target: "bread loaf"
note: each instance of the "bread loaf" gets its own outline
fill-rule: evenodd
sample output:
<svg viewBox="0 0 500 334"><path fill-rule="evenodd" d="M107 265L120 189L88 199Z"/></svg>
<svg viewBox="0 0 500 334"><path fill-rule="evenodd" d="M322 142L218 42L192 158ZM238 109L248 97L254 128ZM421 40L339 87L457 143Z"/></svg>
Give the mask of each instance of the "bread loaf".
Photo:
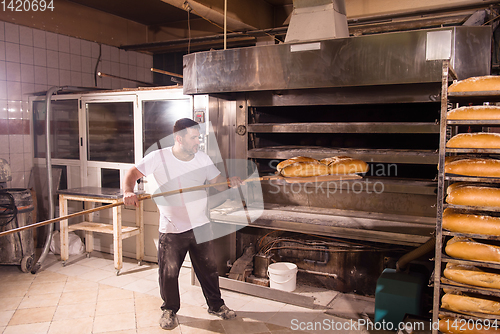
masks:
<svg viewBox="0 0 500 334"><path fill-rule="evenodd" d="M452 192L461 187L470 186L477 186L477 183L469 182L457 182L450 184L447 188L447 192L446 190L447 195L451 194Z"/></svg>
<svg viewBox="0 0 500 334"><path fill-rule="evenodd" d="M495 217L484 215L480 215L461 213L454 209L448 208L443 211L442 226L447 230L456 232L477 234L492 235L500 236L500 217Z"/></svg>
<svg viewBox="0 0 500 334"><path fill-rule="evenodd" d="M312 177L317 176L328 175L330 170L328 166L317 161L315 162L298 162L287 166L281 169L281 175L285 177Z"/></svg>
<svg viewBox="0 0 500 334"><path fill-rule="evenodd" d="M469 176L486 177L500 177L500 160L488 158L470 158L466 159L457 159L453 161L445 162L445 173Z"/></svg>
<svg viewBox="0 0 500 334"><path fill-rule="evenodd" d="M462 92L485 91L495 91L500 90L500 76L494 76L489 75L485 76L471 77L466 79L455 82L447 88L449 92Z"/></svg>
<svg viewBox="0 0 500 334"><path fill-rule="evenodd" d="M446 156L445 159L445 165L454 161L464 160L472 158L476 158L474 156L464 155L455 155L451 156Z"/></svg>
<svg viewBox="0 0 500 334"><path fill-rule="evenodd" d="M460 259L478 261L496 262L500 262L500 247L492 245L477 242L472 239L468 238L460 237L454 237L448 241L445 250L446 254L452 257Z"/></svg>
<svg viewBox="0 0 500 334"><path fill-rule="evenodd" d="M486 297L482 298L468 296L449 293L446 293L441 300L441 307L455 312L464 313L462 314L481 313L491 315L500 315L500 302L492 298L491 299Z"/></svg>
<svg viewBox="0 0 500 334"><path fill-rule="evenodd" d="M446 147L451 148L500 148L500 133L492 133L480 132L478 133L461 133L454 136L447 142Z"/></svg>
<svg viewBox="0 0 500 334"><path fill-rule="evenodd" d="M499 333L500 329L497 330L498 326L494 325L492 321L484 323L480 323L476 321L471 321L467 319L461 318L446 317L442 317L439 321L439 331L443 333L450 334L486 334Z"/></svg>
<svg viewBox="0 0 500 334"><path fill-rule="evenodd" d="M460 185L456 186L453 186L451 191L447 190L448 194L446 198L446 202L453 205L473 206L488 207L494 207L492 208L500 207L500 188L496 188L492 186L486 186L482 185L478 186L467 184Z"/></svg>
<svg viewBox="0 0 500 334"><path fill-rule="evenodd" d="M318 163L319 161L315 159L308 157L299 156L297 157L291 158L280 162L277 166L277 172L280 173L282 169L288 166L296 163L303 162Z"/></svg>
<svg viewBox="0 0 500 334"><path fill-rule="evenodd" d="M447 119L450 120L496 120L500 119L500 107L498 106L482 105L484 106L466 106L458 108L452 110L447 113Z"/></svg>
<svg viewBox="0 0 500 334"><path fill-rule="evenodd" d="M330 169L329 172L331 174L342 174L342 175L358 173L366 173L369 168L366 162L358 159L353 159L352 157L344 156L334 156L336 157L325 158L319 161L322 163L328 165Z"/></svg>
<svg viewBox="0 0 500 334"><path fill-rule="evenodd" d="M344 175L358 173L363 173L368 171L368 165L363 161L345 156L339 156L322 159L321 161L308 157L299 156L280 162L277 166L277 170L282 176L289 177L310 177L334 174Z"/></svg>
<svg viewBox="0 0 500 334"><path fill-rule="evenodd" d="M451 156L445 156L445 166L450 163L454 161L463 160L465 160L471 158L475 158L475 156L467 155L453 155ZM438 163L437 168L439 171L439 165Z"/></svg>
<svg viewBox="0 0 500 334"><path fill-rule="evenodd" d="M481 287L487 288L500 289L500 274L488 272L486 272L478 268L477 267L459 264L448 263L445 268L443 272L443 276L455 282Z"/></svg>

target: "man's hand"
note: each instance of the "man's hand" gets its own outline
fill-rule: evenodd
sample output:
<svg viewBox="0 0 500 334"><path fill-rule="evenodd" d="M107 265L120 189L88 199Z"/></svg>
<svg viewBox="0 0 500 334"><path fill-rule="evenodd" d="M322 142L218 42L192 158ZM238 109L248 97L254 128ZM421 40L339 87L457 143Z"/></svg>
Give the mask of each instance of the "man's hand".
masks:
<svg viewBox="0 0 500 334"><path fill-rule="evenodd" d="M128 206L132 206L131 205L138 207L139 206L139 202L137 196L134 192L124 192L123 199L124 204Z"/></svg>
<svg viewBox="0 0 500 334"><path fill-rule="evenodd" d="M240 177L234 176L227 179L228 186L232 188L238 187L245 184L246 183L239 178Z"/></svg>
<svg viewBox="0 0 500 334"><path fill-rule="evenodd" d="M140 171L138 171L136 167L132 167L126 172L123 184L124 193L123 196L123 203L126 205L133 205L137 207L139 206L139 202L137 196L133 191L137 180L144 176Z"/></svg>

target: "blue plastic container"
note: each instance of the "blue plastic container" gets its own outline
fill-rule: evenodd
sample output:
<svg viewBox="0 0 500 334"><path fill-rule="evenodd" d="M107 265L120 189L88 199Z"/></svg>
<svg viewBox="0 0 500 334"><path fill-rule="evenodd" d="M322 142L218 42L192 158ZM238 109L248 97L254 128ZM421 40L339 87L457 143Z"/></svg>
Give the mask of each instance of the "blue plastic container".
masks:
<svg viewBox="0 0 500 334"><path fill-rule="evenodd" d="M400 322L403 321L405 314L422 315L422 294L426 283L426 279L423 274L417 273L410 273L398 272L394 269L386 268L378 279L375 294L375 322L381 322L392 323L392 328L397 329Z"/></svg>

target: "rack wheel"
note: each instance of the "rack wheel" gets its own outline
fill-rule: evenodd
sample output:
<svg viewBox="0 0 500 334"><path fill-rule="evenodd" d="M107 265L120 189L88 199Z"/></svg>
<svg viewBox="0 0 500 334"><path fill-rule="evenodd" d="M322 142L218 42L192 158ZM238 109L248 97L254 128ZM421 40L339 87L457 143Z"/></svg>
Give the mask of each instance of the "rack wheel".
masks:
<svg viewBox="0 0 500 334"><path fill-rule="evenodd" d="M90 258L91 256L90 252L87 252L86 255L87 258Z"/></svg>
<svg viewBox="0 0 500 334"><path fill-rule="evenodd" d="M143 261L141 260L139 260L138 265L141 266L143 265Z"/></svg>
<svg viewBox="0 0 500 334"><path fill-rule="evenodd" d="M31 271L33 267L34 263L34 256L32 255L30 256L26 256L22 258L20 266L21 266L21 270L26 273Z"/></svg>
<svg viewBox="0 0 500 334"><path fill-rule="evenodd" d="M119 276L120 272L120 270L116 270L116 276Z"/></svg>
<svg viewBox="0 0 500 334"><path fill-rule="evenodd" d="M67 261L63 261L62 264L63 268L64 267L67 265Z"/></svg>

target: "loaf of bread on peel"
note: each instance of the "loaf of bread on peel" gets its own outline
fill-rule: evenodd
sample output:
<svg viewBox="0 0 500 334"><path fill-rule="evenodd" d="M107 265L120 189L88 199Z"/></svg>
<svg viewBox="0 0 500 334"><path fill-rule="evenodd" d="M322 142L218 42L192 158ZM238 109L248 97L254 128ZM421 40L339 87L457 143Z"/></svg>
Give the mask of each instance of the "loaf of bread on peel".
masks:
<svg viewBox="0 0 500 334"><path fill-rule="evenodd" d="M454 294L450 293L446 293L441 300L441 307L448 310L465 314L477 313L481 313L491 315L500 315L500 303L497 299L485 296L481 298L464 295Z"/></svg>
<svg viewBox="0 0 500 334"><path fill-rule="evenodd" d="M462 80L455 82L447 88L449 92L463 92L486 91L495 91L500 90L500 76L486 75L488 76L482 76L472 77Z"/></svg>
<svg viewBox="0 0 500 334"><path fill-rule="evenodd" d="M458 159L451 161L449 160L445 162L445 173L461 175L467 176L486 177L500 177L500 160L488 158L468 158L464 159Z"/></svg>
<svg viewBox="0 0 500 334"><path fill-rule="evenodd" d="M481 287L487 288L500 289L500 274L496 273L488 272L482 270L474 266L459 264L447 263L447 264L443 272L443 276L452 281L464 284Z"/></svg>
<svg viewBox="0 0 500 334"><path fill-rule="evenodd" d="M495 207L500 207L500 189L493 186L480 185L462 184L458 183L457 187L453 184L448 187L447 192L446 202L453 205L471 206L490 207L497 208ZM453 190L449 191L450 186Z"/></svg>
<svg viewBox="0 0 500 334"><path fill-rule="evenodd" d="M311 177L327 175L329 174L329 168L325 165L318 162L317 163L303 162L299 162L285 167L281 170L281 175L285 177Z"/></svg>
<svg viewBox="0 0 500 334"><path fill-rule="evenodd" d="M447 113L447 119L450 120L496 120L500 119L500 106L483 105L481 106L466 106L457 108L452 110Z"/></svg>
<svg viewBox="0 0 500 334"><path fill-rule="evenodd" d="M278 173L285 177L309 177L320 176L329 174L329 167L315 159L307 157L295 157L281 162L277 165L277 169Z"/></svg>
<svg viewBox="0 0 500 334"><path fill-rule="evenodd" d="M439 323L439 331L443 333L450 334L489 334L500 333L500 328L493 327L492 321L488 322L490 323L467 322L468 319L460 318L449 317L443 316L445 317L440 316Z"/></svg>
<svg viewBox="0 0 500 334"><path fill-rule="evenodd" d="M333 175L337 175L341 174L342 175L360 173L366 173L369 168L367 163L361 160L346 156L335 156L333 157L325 158L319 161L322 163L328 165L330 169L329 173Z"/></svg>
<svg viewBox="0 0 500 334"><path fill-rule="evenodd" d="M485 215L480 215L467 213L463 213L457 210L451 208L447 208L443 211L442 224L443 228L454 232L476 234L491 235L500 236L500 217L496 217Z"/></svg>
<svg viewBox="0 0 500 334"><path fill-rule="evenodd" d="M446 147L451 148L500 148L500 133L494 133L480 132L478 133L461 133L454 136L446 143Z"/></svg>
<svg viewBox="0 0 500 334"><path fill-rule="evenodd" d="M496 262L500 263L500 247L484 243L480 243L470 238L458 237L454 237L447 242L445 249L446 254L452 257L460 259L478 261Z"/></svg>
<svg viewBox="0 0 500 334"><path fill-rule="evenodd" d="M304 162L316 163L320 162L316 159L308 157L301 156L297 156L299 157L296 157L281 161L277 166L277 172L281 174L281 170L286 167L295 163Z"/></svg>

